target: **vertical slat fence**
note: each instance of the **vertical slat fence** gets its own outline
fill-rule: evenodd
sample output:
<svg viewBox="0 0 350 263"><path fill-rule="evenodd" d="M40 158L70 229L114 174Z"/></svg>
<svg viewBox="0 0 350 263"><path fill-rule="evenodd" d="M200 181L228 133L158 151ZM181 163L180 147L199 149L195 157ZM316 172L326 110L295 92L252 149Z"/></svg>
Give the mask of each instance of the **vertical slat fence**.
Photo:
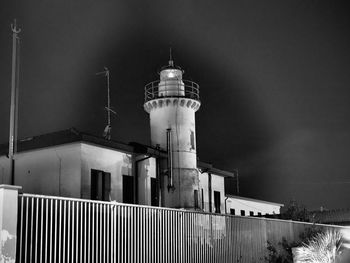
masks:
<svg viewBox="0 0 350 263"><path fill-rule="evenodd" d="M267 252L267 240L276 244L284 237L290 240L294 239L310 225L296 222L259 218L212 214L182 210L122 204L118 203L25 194L21 194L19 198L18 214L17 263L54 263L58 262L69 263L77 262L84 263L156 262L203 263L216 262L220 263L237 262L242 263L263 262Z"/></svg>

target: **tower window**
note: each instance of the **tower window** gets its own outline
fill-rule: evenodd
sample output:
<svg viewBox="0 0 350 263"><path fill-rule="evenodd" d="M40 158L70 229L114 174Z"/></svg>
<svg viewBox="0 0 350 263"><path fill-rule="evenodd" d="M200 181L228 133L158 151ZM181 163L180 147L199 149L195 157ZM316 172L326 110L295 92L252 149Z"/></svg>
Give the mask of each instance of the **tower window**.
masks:
<svg viewBox="0 0 350 263"><path fill-rule="evenodd" d="M191 150L195 150L195 142L194 133L192 130L190 133L190 140L191 146Z"/></svg>
<svg viewBox="0 0 350 263"><path fill-rule="evenodd" d="M194 190L194 206L195 208L199 208L198 199L198 190Z"/></svg>

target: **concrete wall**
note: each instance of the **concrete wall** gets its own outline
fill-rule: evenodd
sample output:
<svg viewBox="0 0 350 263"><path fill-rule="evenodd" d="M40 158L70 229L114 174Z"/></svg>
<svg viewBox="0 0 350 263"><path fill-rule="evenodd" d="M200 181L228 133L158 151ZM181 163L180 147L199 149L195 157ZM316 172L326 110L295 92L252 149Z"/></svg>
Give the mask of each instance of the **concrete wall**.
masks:
<svg viewBox="0 0 350 263"><path fill-rule="evenodd" d="M73 143L54 147L45 148L23 152L21 152L15 155L15 185L22 186L23 192L37 194L51 195L73 197L80 197L80 170L81 165L80 150L81 150L80 143ZM5 175L9 175L9 160L3 155L0 160L1 177L4 183L9 183L9 178Z"/></svg>
<svg viewBox="0 0 350 263"><path fill-rule="evenodd" d="M212 174L211 175L211 202L212 212L215 212L214 201L214 191L216 191L220 192L220 200L221 198L220 207L220 212L225 215L225 196L224 181L224 177L218 175ZM209 177L208 173L200 173L199 178L199 184L200 198L204 198L204 208L202 208L205 212L210 212L209 207ZM201 208L202 205L202 202L200 199L199 203ZM202 188L203 190L203 196L202 193Z"/></svg>
<svg viewBox="0 0 350 263"><path fill-rule="evenodd" d="M92 144L82 143L81 146L82 166L81 168L82 194L82 198L91 198L91 169L100 170L106 172L111 173L111 200L114 200L118 202L122 202L123 193L122 184L122 176L127 175L132 176L132 155L111 149L93 145Z"/></svg>
<svg viewBox="0 0 350 263"><path fill-rule="evenodd" d="M16 243L17 235L18 201L18 190L20 190L20 187L16 186L0 184L0 263L16 263Z"/></svg>
<svg viewBox="0 0 350 263"><path fill-rule="evenodd" d="M237 215L241 215L241 210L244 210L246 216L249 216L250 211L251 211L255 214L253 215L258 215L259 211L262 215L269 214L279 214L280 212L280 206L276 204L264 202L264 201L259 202L259 200L247 200L238 198L230 197L227 200L227 213L230 214L230 208L235 209L235 214Z"/></svg>
<svg viewBox="0 0 350 263"><path fill-rule="evenodd" d="M138 203L144 205L151 205L151 178L156 178L156 159L154 158L150 158L145 160L144 160L137 163L138 179Z"/></svg>

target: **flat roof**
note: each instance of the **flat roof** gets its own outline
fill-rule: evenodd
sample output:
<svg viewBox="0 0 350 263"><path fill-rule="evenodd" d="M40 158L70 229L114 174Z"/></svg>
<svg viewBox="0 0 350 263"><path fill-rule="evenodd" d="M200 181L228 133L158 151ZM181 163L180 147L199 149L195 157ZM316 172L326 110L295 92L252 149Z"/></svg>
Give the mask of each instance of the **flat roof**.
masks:
<svg viewBox="0 0 350 263"><path fill-rule="evenodd" d="M125 143L113 140L110 140L83 132L80 131L75 128L68 129L22 139L17 141L17 152L21 152L56 146L76 142L84 142L117 150L129 153L135 153L148 155L156 157L162 157L166 159L167 155L166 151L150 146L135 142ZM204 170L201 172L206 172L225 177L234 177L234 173L216 168L211 164L197 160L197 164L198 168ZM8 143L0 145L0 156L7 155L8 153Z"/></svg>
<svg viewBox="0 0 350 263"><path fill-rule="evenodd" d="M213 167L213 165L209 163L203 162L198 160L197 163L198 168L201 169L202 169L202 173L211 173L217 175L219 175L225 177L234 177L234 173L232 172L223 170Z"/></svg>
<svg viewBox="0 0 350 263"><path fill-rule="evenodd" d="M256 199L245 197L235 195L225 194L225 196L231 198L244 200L248 201L264 203L272 205L280 206L284 206L284 204L272 202Z"/></svg>
<svg viewBox="0 0 350 263"><path fill-rule="evenodd" d="M61 145L69 143L78 142L85 142L118 150L128 153L136 153L153 155L162 156L166 156L166 152L160 150L155 148L137 143L132 143L128 144L113 140L109 140L99 137L83 132L79 131L74 128L70 128L70 129L49 133L37 136L30 137L23 139L17 141L17 152L20 152L32 150ZM0 155L8 155L8 143L0 145Z"/></svg>

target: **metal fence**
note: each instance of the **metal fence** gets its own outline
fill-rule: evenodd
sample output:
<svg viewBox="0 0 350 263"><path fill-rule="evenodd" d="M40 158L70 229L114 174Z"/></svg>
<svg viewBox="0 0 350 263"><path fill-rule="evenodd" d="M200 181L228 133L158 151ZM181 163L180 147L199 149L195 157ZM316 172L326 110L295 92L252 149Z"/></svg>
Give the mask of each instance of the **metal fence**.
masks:
<svg viewBox="0 0 350 263"><path fill-rule="evenodd" d="M57 262L61 263L70 262L98 263L113 262L193 262L197 263L214 262L263 262L267 251L266 246L267 239L273 242L279 242L283 236L289 239L294 239L309 225L293 222L258 218L222 215L193 212L182 210L121 204L78 199L23 194L19 196L19 208L17 262Z"/></svg>
<svg viewBox="0 0 350 263"><path fill-rule="evenodd" d="M187 80L181 80L181 82L176 80L163 81L161 85L159 80L148 83L145 86L145 102L155 99L161 98L172 97L183 97L188 98L199 101L200 100L199 93L199 85L193 81Z"/></svg>

